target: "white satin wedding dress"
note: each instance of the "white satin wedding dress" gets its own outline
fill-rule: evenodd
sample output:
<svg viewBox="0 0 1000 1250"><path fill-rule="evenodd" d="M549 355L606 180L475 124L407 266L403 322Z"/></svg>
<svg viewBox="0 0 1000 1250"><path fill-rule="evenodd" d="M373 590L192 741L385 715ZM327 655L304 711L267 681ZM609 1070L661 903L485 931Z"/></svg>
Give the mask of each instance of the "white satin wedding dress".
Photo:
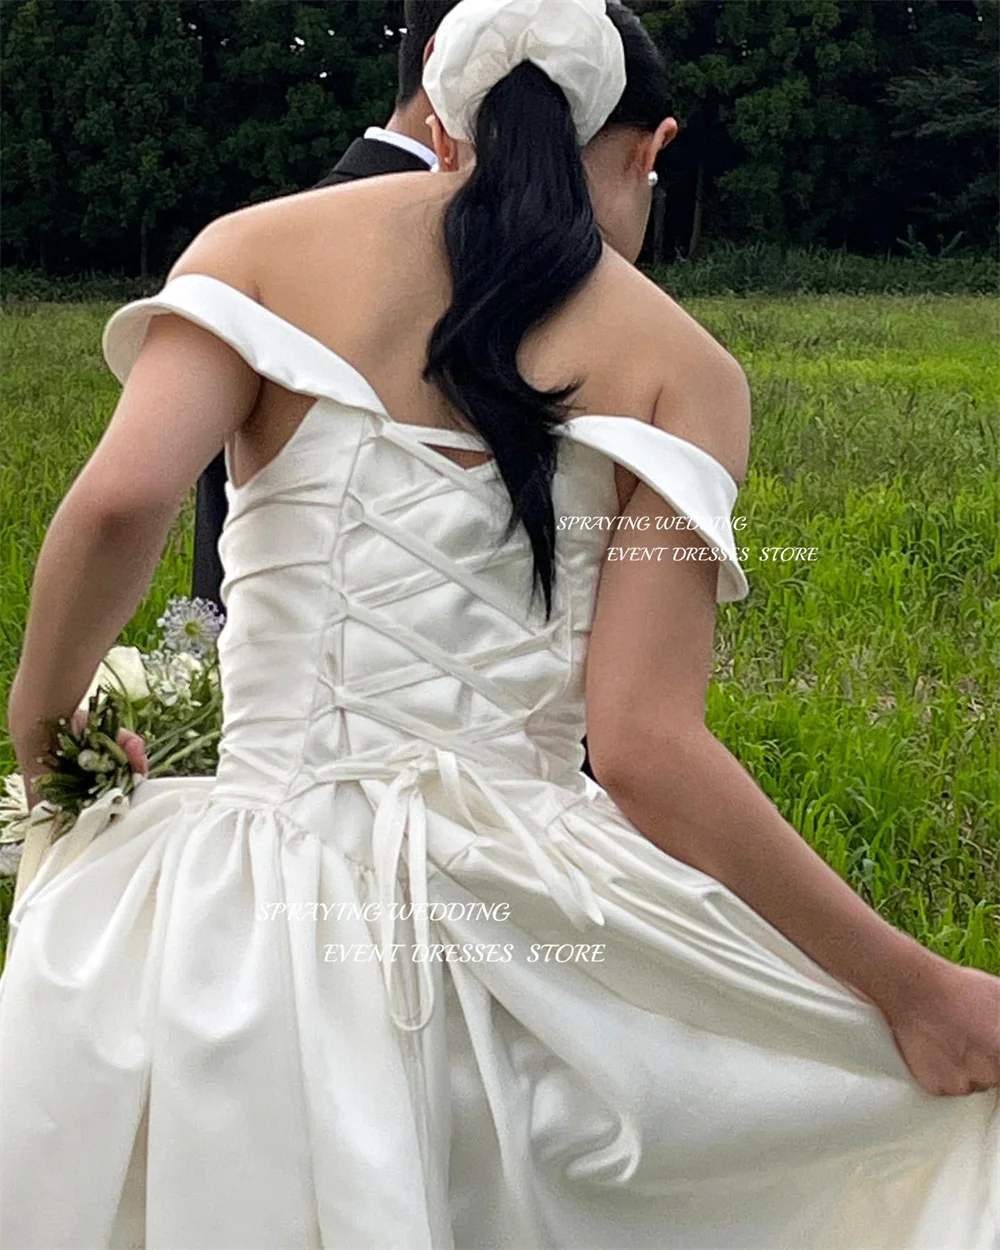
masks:
<svg viewBox="0 0 1000 1250"><path fill-rule="evenodd" d="M913 1082L880 1012L828 974L721 883L653 846L583 772L584 664L599 572L613 533L604 527L559 529L554 614L548 626L529 604L531 557L523 530L497 548L509 505L493 463L465 470L434 447L486 447L478 438L393 421L365 379L341 357L240 292L209 276L185 275L117 311L104 328L104 355L120 380L129 373L152 315L174 311L217 333L267 377L317 400L282 453L240 489L229 486L230 515L221 540L228 619L220 641L226 721L217 778L145 781L126 810L83 846L69 835L51 847L14 909L10 958L2 980L2 1243L6 1250L788 1250L996 1250L998 1229L998 1091L935 1099ZM553 495L557 517L618 515L613 468L621 462L690 518L730 517L737 486L712 456L637 419L592 415L564 425ZM729 525L700 531L720 553L718 599L737 600L747 592ZM411 899L415 923L390 904Z"/></svg>

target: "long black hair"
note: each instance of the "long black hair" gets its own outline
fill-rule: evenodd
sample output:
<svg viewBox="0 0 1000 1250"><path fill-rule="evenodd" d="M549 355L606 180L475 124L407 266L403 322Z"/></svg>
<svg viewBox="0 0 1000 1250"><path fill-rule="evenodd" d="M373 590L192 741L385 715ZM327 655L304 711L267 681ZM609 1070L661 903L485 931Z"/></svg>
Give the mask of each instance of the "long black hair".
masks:
<svg viewBox="0 0 1000 1250"><path fill-rule="evenodd" d="M551 488L558 450L555 428L568 414L581 379L547 392L530 386L517 370L517 351L525 333L557 310L597 266L603 249L568 100L560 87L535 65L523 61L485 95L475 118L475 167L446 208L443 226L453 288L453 301L432 332L423 378L434 383L489 444L512 502L504 543L523 522L534 553L532 600L541 585L548 619L551 615L555 565L555 522ZM636 15L622 4L609 0L607 11L624 43L627 87L606 124L654 130L670 112L663 58Z"/></svg>

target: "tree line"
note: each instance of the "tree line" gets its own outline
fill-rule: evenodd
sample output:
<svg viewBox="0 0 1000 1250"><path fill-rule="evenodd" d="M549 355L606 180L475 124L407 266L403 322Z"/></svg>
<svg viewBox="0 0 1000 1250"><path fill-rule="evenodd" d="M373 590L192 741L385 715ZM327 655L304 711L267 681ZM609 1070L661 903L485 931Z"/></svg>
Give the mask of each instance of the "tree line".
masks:
<svg viewBox="0 0 1000 1250"><path fill-rule="evenodd" d="M392 111L402 0L5 0L0 7L0 246L3 264L64 276L86 270L145 275L164 271L208 220L253 202L308 189L319 181L366 125L384 122ZM681 134L665 152L645 257L652 260L695 256L710 241L842 248L867 256L918 248L927 254L994 248L998 230L997 148L1000 0L631 0L667 58Z"/></svg>

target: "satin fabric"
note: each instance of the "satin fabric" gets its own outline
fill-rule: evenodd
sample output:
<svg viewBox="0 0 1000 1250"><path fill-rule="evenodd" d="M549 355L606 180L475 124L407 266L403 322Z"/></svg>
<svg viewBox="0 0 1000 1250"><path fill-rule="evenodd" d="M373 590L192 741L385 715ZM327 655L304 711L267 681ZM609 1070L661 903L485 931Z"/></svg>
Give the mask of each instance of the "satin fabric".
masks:
<svg viewBox="0 0 1000 1250"><path fill-rule="evenodd" d="M596 783L581 773L586 649L609 529L559 528L554 613L547 626L530 602L530 547L520 534L500 543L509 505L493 464L463 470L434 447L484 447L475 437L392 421L365 380L331 351L217 279L189 274L117 311L104 330L105 357L124 380L152 315L173 310L215 330L266 375L317 400L281 454L243 487L228 486L230 511L220 542L228 619L220 640L225 722L216 777L141 781L124 811L116 798L42 853L17 898L0 994L0 1244L13 1250L857 1250L995 1250L1000 1222L1000 1091L934 1099L913 1082L880 1012L810 959L725 886L649 843ZM588 416L566 424L553 488L556 516L616 516L614 463L626 464L735 557L728 522L737 488L707 453L631 418ZM747 593L736 558L719 563L719 600ZM389 914L404 899L418 905L413 916ZM436 961L412 955L447 946Z"/></svg>

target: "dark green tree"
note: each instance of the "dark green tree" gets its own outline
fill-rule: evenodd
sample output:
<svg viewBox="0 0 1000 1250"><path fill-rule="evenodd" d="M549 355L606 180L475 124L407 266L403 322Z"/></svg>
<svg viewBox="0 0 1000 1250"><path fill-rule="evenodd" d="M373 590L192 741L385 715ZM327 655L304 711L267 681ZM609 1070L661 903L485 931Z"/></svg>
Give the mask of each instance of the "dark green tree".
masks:
<svg viewBox="0 0 1000 1250"><path fill-rule="evenodd" d="M921 38L926 62L910 75L898 77L888 82L885 95L896 161L905 168L911 195L911 210L919 245L932 252L955 241L957 230L965 241L985 245L995 244L999 206L997 161L1000 102L1000 1L977 0L972 28L964 15L943 7ZM936 236L936 247L918 238L921 233Z"/></svg>
<svg viewBox="0 0 1000 1250"><path fill-rule="evenodd" d="M79 102L78 118L74 129L79 187L87 202L79 228L83 241L93 244L115 243L125 264L145 276L150 270L150 247L168 212L184 202L212 161L212 146L199 117L201 58L197 43L185 29L178 0L101 0L84 58L69 90Z"/></svg>
<svg viewBox="0 0 1000 1250"><path fill-rule="evenodd" d="M0 235L4 262L65 273L89 269L163 272L207 221L248 204L312 188L368 123L385 121L392 109L402 0L4 0L0 5L0 160L2 164ZM956 238L979 247L995 242L997 216L998 0L631 0L666 55L682 132L663 158L654 231L665 255L696 253L703 239L841 245L862 253L946 243Z"/></svg>
<svg viewBox="0 0 1000 1250"><path fill-rule="evenodd" d="M45 271L58 262L63 243L76 231L81 207L73 188L67 159L73 148L72 119L64 89L67 75L73 73L85 45L88 27L77 6L52 0L24 0L19 4L0 4L0 159L3 211L0 218L5 256Z"/></svg>
<svg viewBox="0 0 1000 1250"><path fill-rule="evenodd" d="M303 190L317 183L366 124L387 119L393 99L401 4L334 0L312 3L290 0L213 0L185 5L187 20L198 30L205 53L203 111L211 120L219 166L218 209L225 212L246 203Z"/></svg>
<svg viewBox="0 0 1000 1250"><path fill-rule="evenodd" d="M681 203L689 205L688 230L675 225L675 242L689 254L704 229L714 238L851 247L859 252L891 248L915 213L933 214L942 226L958 229L963 215L976 215L980 242L990 183L995 187L996 127L995 17L996 0L735 0L643 0L643 21L659 40L676 86L681 133L664 161ZM932 147L897 142L908 133L902 117L917 81L922 89L926 108L912 128L931 121L925 110L946 107L950 137L958 125L964 136L942 167ZM952 196L944 184L970 188L971 199ZM974 90L979 92L979 109L971 105Z"/></svg>

